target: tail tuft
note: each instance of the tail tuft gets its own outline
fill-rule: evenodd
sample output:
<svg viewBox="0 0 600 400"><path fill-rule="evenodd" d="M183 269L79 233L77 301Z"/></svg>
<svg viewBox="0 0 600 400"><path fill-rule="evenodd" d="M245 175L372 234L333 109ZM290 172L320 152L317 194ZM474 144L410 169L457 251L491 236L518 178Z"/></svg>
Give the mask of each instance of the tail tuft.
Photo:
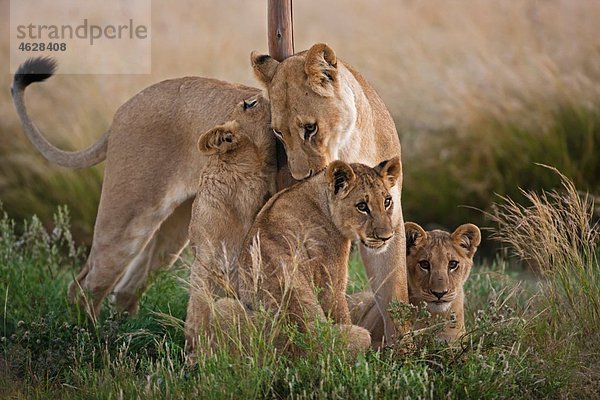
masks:
<svg viewBox="0 0 600 400"><path fill-rule="evenodd" d="M57 64L56 60L49 57L28 58L24 63L19 66L14 76L13 85L13 89L23 89L32 83L44 81L53 75L56 70Z"/></svg>

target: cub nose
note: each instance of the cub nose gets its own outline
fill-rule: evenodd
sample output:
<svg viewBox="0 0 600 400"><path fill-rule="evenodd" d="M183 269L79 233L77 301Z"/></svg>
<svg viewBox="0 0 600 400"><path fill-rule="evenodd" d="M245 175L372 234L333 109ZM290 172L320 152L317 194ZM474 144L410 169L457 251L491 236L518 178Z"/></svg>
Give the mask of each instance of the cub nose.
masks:
<svg viewBox="0 0 600 400"><path fill-rule="evenodd" d="M389 240L393 237L393 234L389 234L385 235L385 234L383 235L376 235L376 238L385 242Z"/></svg>
<svg viewBox="0 0 600 400"><path fill-rule="evenodd" d="M448 291L438 292L431 290L431 293L436 296L438 300L441 300L444 295L448 293Z"/></svg>
<svg viewBox="0 0 600 400"><path fill-rule="evenodd" d="M374 234L375 238L385 242L391 239L394 235L394 234L393 230L385 229L375 229Z"/></svg>

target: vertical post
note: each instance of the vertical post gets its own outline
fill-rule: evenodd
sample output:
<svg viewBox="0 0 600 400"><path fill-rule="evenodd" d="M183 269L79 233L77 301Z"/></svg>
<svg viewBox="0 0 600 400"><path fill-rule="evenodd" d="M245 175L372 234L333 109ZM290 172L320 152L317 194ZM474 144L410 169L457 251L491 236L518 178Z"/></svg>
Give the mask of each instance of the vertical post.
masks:
<svg viewBox="0 0 600 400"><path fill-rule="evenodd" d="M268 41L269 53L271 57L280 62L286 58L294 54L293 28L292 5L292 0L268 0ZM289 171L285 150L281 142L277 140L276 148L277 162L277 175L276 182L277 190L280 190L291 185L294 181Z"/></svg>
<svg viewBox="0 0 600 400"><path fill-rule="evenodd" d="M293 32L292 5L292 0L268 0L268 39L269 53L271 57L280 62L294 53Z"/></svg>

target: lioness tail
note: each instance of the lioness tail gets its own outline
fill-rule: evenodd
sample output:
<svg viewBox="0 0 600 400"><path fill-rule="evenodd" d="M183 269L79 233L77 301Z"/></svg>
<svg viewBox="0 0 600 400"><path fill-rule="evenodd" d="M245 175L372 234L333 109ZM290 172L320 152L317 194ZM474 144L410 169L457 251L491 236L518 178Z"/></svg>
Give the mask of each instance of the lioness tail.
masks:
<svg viewBox="0 0 600 400"><path fill-rule="evenodd" d="M98 141L88 148L80 151L71 152L62 150L49 143L30 119L24 101L24 92L26 87L32 83L41 82L52 76L56 69L56 61L47 57L37 57L28 59L18 67L14 77L11 92L16 109L25 131L26 135L31 142L48 161L52 162L64 167L75 168L84 168L92 166L101 162L106 158L106 154L108 143L109 131L106 131L102 137Z"/></svg>

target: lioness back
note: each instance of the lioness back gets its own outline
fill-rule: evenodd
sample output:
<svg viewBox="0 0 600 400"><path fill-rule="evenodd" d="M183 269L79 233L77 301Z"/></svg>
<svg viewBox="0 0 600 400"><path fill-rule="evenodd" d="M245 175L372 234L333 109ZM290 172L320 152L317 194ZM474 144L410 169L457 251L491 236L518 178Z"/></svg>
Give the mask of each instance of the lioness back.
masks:
<svg viewBox="0 0 600 400"><path fill-rule="evenodd" d="M407 259L409 298L413 305L426 304L428 310L434 316L440 316L447 319L454 315L457 321L446 326L439 336L443 340L451 341L456 339L465 332L464 321L464 295L463 285L469 276L473 261L473 257L481 241L481 235L478 227L472 224L463 224L452 233L440 230L426 231L415 223L407 222L405 225L407 241Z"/></svg>

